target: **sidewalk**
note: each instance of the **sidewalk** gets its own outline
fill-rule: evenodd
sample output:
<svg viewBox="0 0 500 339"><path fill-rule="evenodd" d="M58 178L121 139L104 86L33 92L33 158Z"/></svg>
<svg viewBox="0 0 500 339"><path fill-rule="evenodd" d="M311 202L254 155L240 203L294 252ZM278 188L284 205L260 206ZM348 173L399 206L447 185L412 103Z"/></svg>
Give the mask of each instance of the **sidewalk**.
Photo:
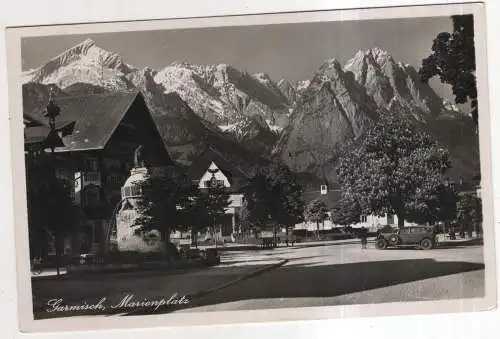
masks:
<svg viewBox="0 0 500 339"><path fill-rule="evenodd" d="M61 276L57 278L55 269L50 269L44 270L39 274L32 273L31 277L36 280L49 279L55 279L59 278L64 279L81 279L82 277L113 274L111 275L144 274L176 274L179 272L191 271L197 269L203 269L208 267L200 262L174 262L170 263L166 262L145 262L138 264L108 264L84 266L69 266L60 270Z"/></svg>
<svg viewBox="0 0 500 339"><path fill-rule="evenodd" d="M440 247L452 246L469 245L482 245L483 243L483 238L481 237L464 238L456 237L456 239L451 239L447 236L440 234L437 238L437 245Z"/></svg>
<svg viewBox="0 0 500 339"><path fill-rule="evenodd" d="M121 303L127 296L131 296L133 301L179 299L184 296L186 300L191 300L228 286L253 276L278 267L286 263L284 259L276 259L275 261L261 265L252 265L236 267L215 267L197 270L180 274L168 275L157 275L153 278L149 276L120 276L103 279L96 276L93 280L88 278L80 280L42 280L33 282L33 289L35 297L34 306L36 318L50 318L63 316L116 314L135 313L154 313L158 311L150 307L145 308L129 306L111 307ZM87 310L77 311L47 312L47 302L52 299L62 299L61 305L81 305L97 303L101 298L105 298L104 304L105 308L98 311ZM176 304L167 306L178 308L183 306Z"/></svg>
<svg viewBox="0 0 500 339"><path fill-rule="evenodd" d="M315 240L304 242L295 242L293 246L291 244L287 247L285 243L280 243L277 248L288 248L309 247L324 246L337 245L356 244L360 244L360 239L356 238L351 239L337 240ZM234 243L226 243L226 244L218 246L217 249L222 252L227 251L235 251L242 250L240 251L253 250L269 250L273 248L262 248L262 246L257 245L253 245ZM375 237L369 237L367 242L375 242ZM200 249L204 248L208 248L210 246L199 246Z"/></svg>

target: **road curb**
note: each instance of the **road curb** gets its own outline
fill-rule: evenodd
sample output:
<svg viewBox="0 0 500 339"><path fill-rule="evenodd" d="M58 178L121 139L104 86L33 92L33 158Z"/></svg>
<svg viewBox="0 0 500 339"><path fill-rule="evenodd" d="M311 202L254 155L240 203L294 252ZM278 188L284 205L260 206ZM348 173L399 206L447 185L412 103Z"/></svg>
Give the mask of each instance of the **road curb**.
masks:
<svg viewBox="0 0 500 339"><path fill-rule="evenodd" d="M289 259L281 259L280 261L274 264L271 264L246 274L243 274L236 278L227 282L206 290L189 295L190 300L199 299L207 295L218 291L233 285L250 278L260 275L277 268L282 266L289 262ZM124 316L141 315L146 308L140 308L133 311L107 315L108 316Z"/></svg>
<svg viewBox="0 0 500 339"><path fill-rule="evenodd" d="M296 245L288 247L282 247L285 248L297 248L318 247L333 246L348 245L352 245L354 244L359 245L361 244L360 240L354 240L352 241L345 242L331 243L313 243L309 244L305 243L301 243L300 245ZM371 239L373 240L368 240L367 243L375 243L375 239Z"/></svg>

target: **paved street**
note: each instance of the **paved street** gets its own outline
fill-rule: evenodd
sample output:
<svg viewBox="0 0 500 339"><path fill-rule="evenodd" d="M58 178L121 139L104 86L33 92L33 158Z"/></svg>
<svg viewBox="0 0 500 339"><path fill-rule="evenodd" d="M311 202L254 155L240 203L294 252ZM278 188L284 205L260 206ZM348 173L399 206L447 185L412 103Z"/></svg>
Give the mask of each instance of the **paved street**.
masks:
<svg viewBox="0 0 500 339"><path fill-rule="evenodd" d="M368 249L362 250L358 244L327 245L321 246L282 247L274 249L251 251L222 251L222 263L217 267L166 273L160 272L92 275L84 278L55 280L33 280L37 318L92 314L97 312L46 312L46 301L52 298L63 298L66 304L78 304L84 300L89 303L95 302L105 295L109 304L117 304L128 294L132 294L138 299L157 299L175 294L188 296L190 300L188 304L162 308L155 311L149 310L145 313L207 311L332 305L478 297L484 295L484 272L482 246L472 246L429 250L404 249L376 250L371 243ZM121 314L132 309L108 310L108 314Z"/></svg>
<svg viewBox="0 0 500 339"><path fill-rule="evenodd" d="M338 245L293 249L281 248L263 256L287 258L289 262L279 268L208 295L190 304L188 308L178 311L183 312L229 310L237 310L265 308L317 306L432 300L441 299L481 297L484 293L483 247L477 246L437 249L426 251L411 249L395 249L380 251L372 247L364 250L354 245ZM244 253L228 253L228 256L242 257Z"/></svg>

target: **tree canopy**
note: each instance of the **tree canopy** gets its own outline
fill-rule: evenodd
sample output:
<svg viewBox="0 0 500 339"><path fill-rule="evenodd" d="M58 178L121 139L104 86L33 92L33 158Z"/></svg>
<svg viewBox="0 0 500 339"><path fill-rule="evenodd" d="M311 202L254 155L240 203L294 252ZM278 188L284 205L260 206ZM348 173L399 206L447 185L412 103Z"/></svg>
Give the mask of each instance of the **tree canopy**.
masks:
<svg viewBox="0 0 500 339"><path fill-rule="evenodd" d="M138 217L134 223L141 226L138 232L144 232L156 230L161 233L166 247L171 233L179 225L181 213L179 207L186 206L193 191L192 183L182 170L174 166L168 166L163 175L156 175L149 172L145 180L142 184L143 199L138 203Z"/></svg>
<svg viewBox="0 0 500 339"><path fill-rule="evenodd" d="M319 199L315 199L317 200L312 200L307 206L305 212L305 219L308 221L316 223L318 233L319 231L319 224L321 223L328 218L327 209L325 202Z"/></svg>
<svg viewBox="0 0 500 339"><path fill-rule="evenodd" d="M295 174L284 164L276 161L250 179L244 193L246 206L246 215L248 222L260 226L264 226L269 220L269 218L277 224L287 226L291 226L303 220L304 204L302 196L303 188L298 182Z"/></svg>
<svg viewBox="0 0 500 339"><path fill-rule="evenodd" d="M74 230L78 227L82 211L73 201L71 194L71 190L73 186L73 182L54 177L53 166L53 159L49 156L44 154L34 157L31 153L26 160L30 162L27 168L27 190L28 212L28 221L30 244L30 250L34 256L43 256L45 254L47 240L53 239L55 248L57 271L59 275L59 263L61 254L64 252L64 242L65 238L73 234Z"/></svg>
<svg viewBox="0 0 500 339"><path fill-rule="evenodd" d="M474 39L474 29L473 14L452 16L453 24L453 32L442 32L437 35L432 44L432 54L422 60L422 65L419 71L422 81L426 83L433 77L438 76L441 82L451 85L456 103L461 104L466 103L470 100L472 119L477 126L478 120L478 113L477 94L476 77L475 73L476 69Z"/></svg>
<svg viewBox="0 0 500 339"><path fill-rule="evenodd" d="M469 234L471 234L473 229L473 224L482 224L482 203L480 198L473 194L466 194L461 196L457 203L457 217L458 221L462 224L463 228L468 230Z"/></svg>
<svg viewBox="0 0 500 339"><path fill-rule="evenodd" d="M331 218L332 222L336 225L346 226L350 226L357 223L361 221L361 208L358 202L344 198L340 200L339 204L333 208Z"/></svg>
<svg viewBox="0 0 500 339"><path fill-rule="evenodd" d="M443 184L445 171L451 167L447 151L442 148L427 134L421 131L407 119L390 114L385 114L369 129L362 142L361 146L354 149L341 156L337 172L345 199L359 203L362 214L374 214L378 215L393 214L398 215L398 223L400 227L404 226L404 220L410 215L428 213L431 207L427 204L434 196L437 188Z"/></svg>

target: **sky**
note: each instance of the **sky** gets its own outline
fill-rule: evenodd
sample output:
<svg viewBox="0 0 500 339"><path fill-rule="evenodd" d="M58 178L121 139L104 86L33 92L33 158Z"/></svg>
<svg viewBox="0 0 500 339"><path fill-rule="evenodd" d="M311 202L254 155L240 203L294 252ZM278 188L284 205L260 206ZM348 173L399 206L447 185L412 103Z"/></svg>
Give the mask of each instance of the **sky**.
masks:
<svg viewBox="0 0 500 339"><path fill-rule="evenodd" d="M325 60L336 58L343 64L358 51L378 47L386 50L398 61L411 64L418 69L422 59L430 54L433 39L438 33L452 30L452 20L448 17L428 17L422 18L391 19L363 21L347 21L231 27L201 28L177 30L165 30L54 36L22 38L22 68L26 70L40 66L64 51L88 38L93 39L99 47L120 54L125 62L139 68L146 66L159 69L175 61L205 65L225 63L250 73L265 72L276 82L282 78L296 81L309 79ZM449 88L435 80L430 83L440 95L448 99L452 98Z"/></svg>

